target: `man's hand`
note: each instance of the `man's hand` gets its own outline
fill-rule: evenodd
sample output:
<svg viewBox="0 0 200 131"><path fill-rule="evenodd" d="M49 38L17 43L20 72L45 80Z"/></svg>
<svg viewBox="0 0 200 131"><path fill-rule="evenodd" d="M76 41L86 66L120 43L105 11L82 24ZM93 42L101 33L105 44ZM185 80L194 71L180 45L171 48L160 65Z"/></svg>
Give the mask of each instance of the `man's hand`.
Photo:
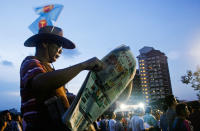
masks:
<svg viewBox="0 0 200 131"><path fill-rule="evenodd" d="M97 58L98 57L94 57L82 63L82 65L83 65L85 70L99 71L103 69L104 67L104 63Z"/></svg>

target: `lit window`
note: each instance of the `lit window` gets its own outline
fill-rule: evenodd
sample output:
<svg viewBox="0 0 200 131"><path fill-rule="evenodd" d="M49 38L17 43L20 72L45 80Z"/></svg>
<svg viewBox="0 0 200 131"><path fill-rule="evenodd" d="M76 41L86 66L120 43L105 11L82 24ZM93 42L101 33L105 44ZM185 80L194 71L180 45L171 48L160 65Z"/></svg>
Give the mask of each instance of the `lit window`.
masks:
<svg viewBox="0 0 200 131"><path fill-rule="evenodd" d="M146 81L143 82L146 83Z"/></svg>
<svg viewBox="0 0 200 131"><path fill-rule="evenodd" d="M145 72L145 70L142 71Z"/></svg>
<svg viewBox="0 0 200 131"><path fill-rule="evenodd" d="M148 96L145 97L148 99Z"/></svg>
<svg viewBox="0 0 200 131"><path fill-rule="evenodd" d="M141 64L144 65L144 63Z"/></svg>
<svg viewBox="0 0 200 131"><path fill-rule="evenodd" d="M148 94L148 92L145 92L145 94Z"/></svg>
<svg viewBox="0 0 200 131"><path fill-rule="evenodd" d="M146 80L145 76L143 79Z"/></svg>

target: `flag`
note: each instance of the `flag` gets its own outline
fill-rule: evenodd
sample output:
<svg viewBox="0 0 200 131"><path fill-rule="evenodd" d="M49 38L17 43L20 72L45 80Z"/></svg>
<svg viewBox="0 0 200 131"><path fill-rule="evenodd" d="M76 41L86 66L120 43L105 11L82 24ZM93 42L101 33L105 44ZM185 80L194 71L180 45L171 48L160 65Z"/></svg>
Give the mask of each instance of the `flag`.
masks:
<svg viewBox="0 0 200 131"><path fill-rule="evenodd" d="M48 17L52 20L56 21L63 8L63 5L57 4L52 4L54 5L50 5L39 7L38 7L34 9L37 14L43 16Z"/></svg>
<svg viewBox="0 0 200 131"><path fill-rule="evenodd" d="M49 25L53 25L52 22L48 17L41 16L33 22L29 27L30 30L35 34L37 34L40 28L41 28L48 25L49 27Z"/></svg>

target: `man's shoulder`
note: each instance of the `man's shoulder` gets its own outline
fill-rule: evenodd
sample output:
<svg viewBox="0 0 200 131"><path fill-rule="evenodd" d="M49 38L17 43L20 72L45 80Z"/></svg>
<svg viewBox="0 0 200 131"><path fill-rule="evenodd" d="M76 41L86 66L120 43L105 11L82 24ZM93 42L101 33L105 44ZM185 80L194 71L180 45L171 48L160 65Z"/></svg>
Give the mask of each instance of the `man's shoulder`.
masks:
<svg viewBox="0 0 200 131"><path fill-rule="evenodd" d="M171 109L168 109L166 113L166 115L172 115L176 114L175 110Z"/></svg>
<svg viewBox="0 0 200 131"><path fill-rule="evenodd" d="M32 74L34 73L32 72L45 72L43 67L41 63L36 57L32 56L27 56L23 61L20 68L20 76L23 77L28 73L29 74L28 76Z"/></svg>
<svg viewBox="0 0 200 131"><path fill-rule="evenodd" d="M143 117L138 116L134 116L133 119L136 121L140 121L140 120L144 121Z"/></svg>
<svg viewBox="0 0 200 131"><path fill-rule="evenodd" d="M34 63L38 65L39 64L40 66L40 61L34 56L28 56L25 58L24 59L21 64L21 68L23 68L27 66L32 65Z"/></svg>
<svg viewBox="0 0 200 131"><path fill-rule="evenodd" d="M27 58L26 56L22 62L22 64L26 62L41 62L34 56L27 56Z"/></svg>
<svg viewBox="0 0 200 131"><path fill-rule="evenodd" d="M117 122L113 119L110 119L111 122Z"/></svg>

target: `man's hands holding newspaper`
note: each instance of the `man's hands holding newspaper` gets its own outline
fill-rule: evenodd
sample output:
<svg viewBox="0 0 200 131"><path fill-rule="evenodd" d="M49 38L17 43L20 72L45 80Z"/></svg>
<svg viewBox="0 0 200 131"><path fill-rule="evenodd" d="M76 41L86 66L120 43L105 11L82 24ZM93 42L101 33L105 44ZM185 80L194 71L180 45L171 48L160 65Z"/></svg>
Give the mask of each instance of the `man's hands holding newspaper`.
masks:
<svg viewBox="0 0 200 131"><path fill-rule="evenodd" d="M85 70L91 70L97 72L101 70L105 67L104 63L96 57L94 57L82 63L83 66Z"/></svg>

